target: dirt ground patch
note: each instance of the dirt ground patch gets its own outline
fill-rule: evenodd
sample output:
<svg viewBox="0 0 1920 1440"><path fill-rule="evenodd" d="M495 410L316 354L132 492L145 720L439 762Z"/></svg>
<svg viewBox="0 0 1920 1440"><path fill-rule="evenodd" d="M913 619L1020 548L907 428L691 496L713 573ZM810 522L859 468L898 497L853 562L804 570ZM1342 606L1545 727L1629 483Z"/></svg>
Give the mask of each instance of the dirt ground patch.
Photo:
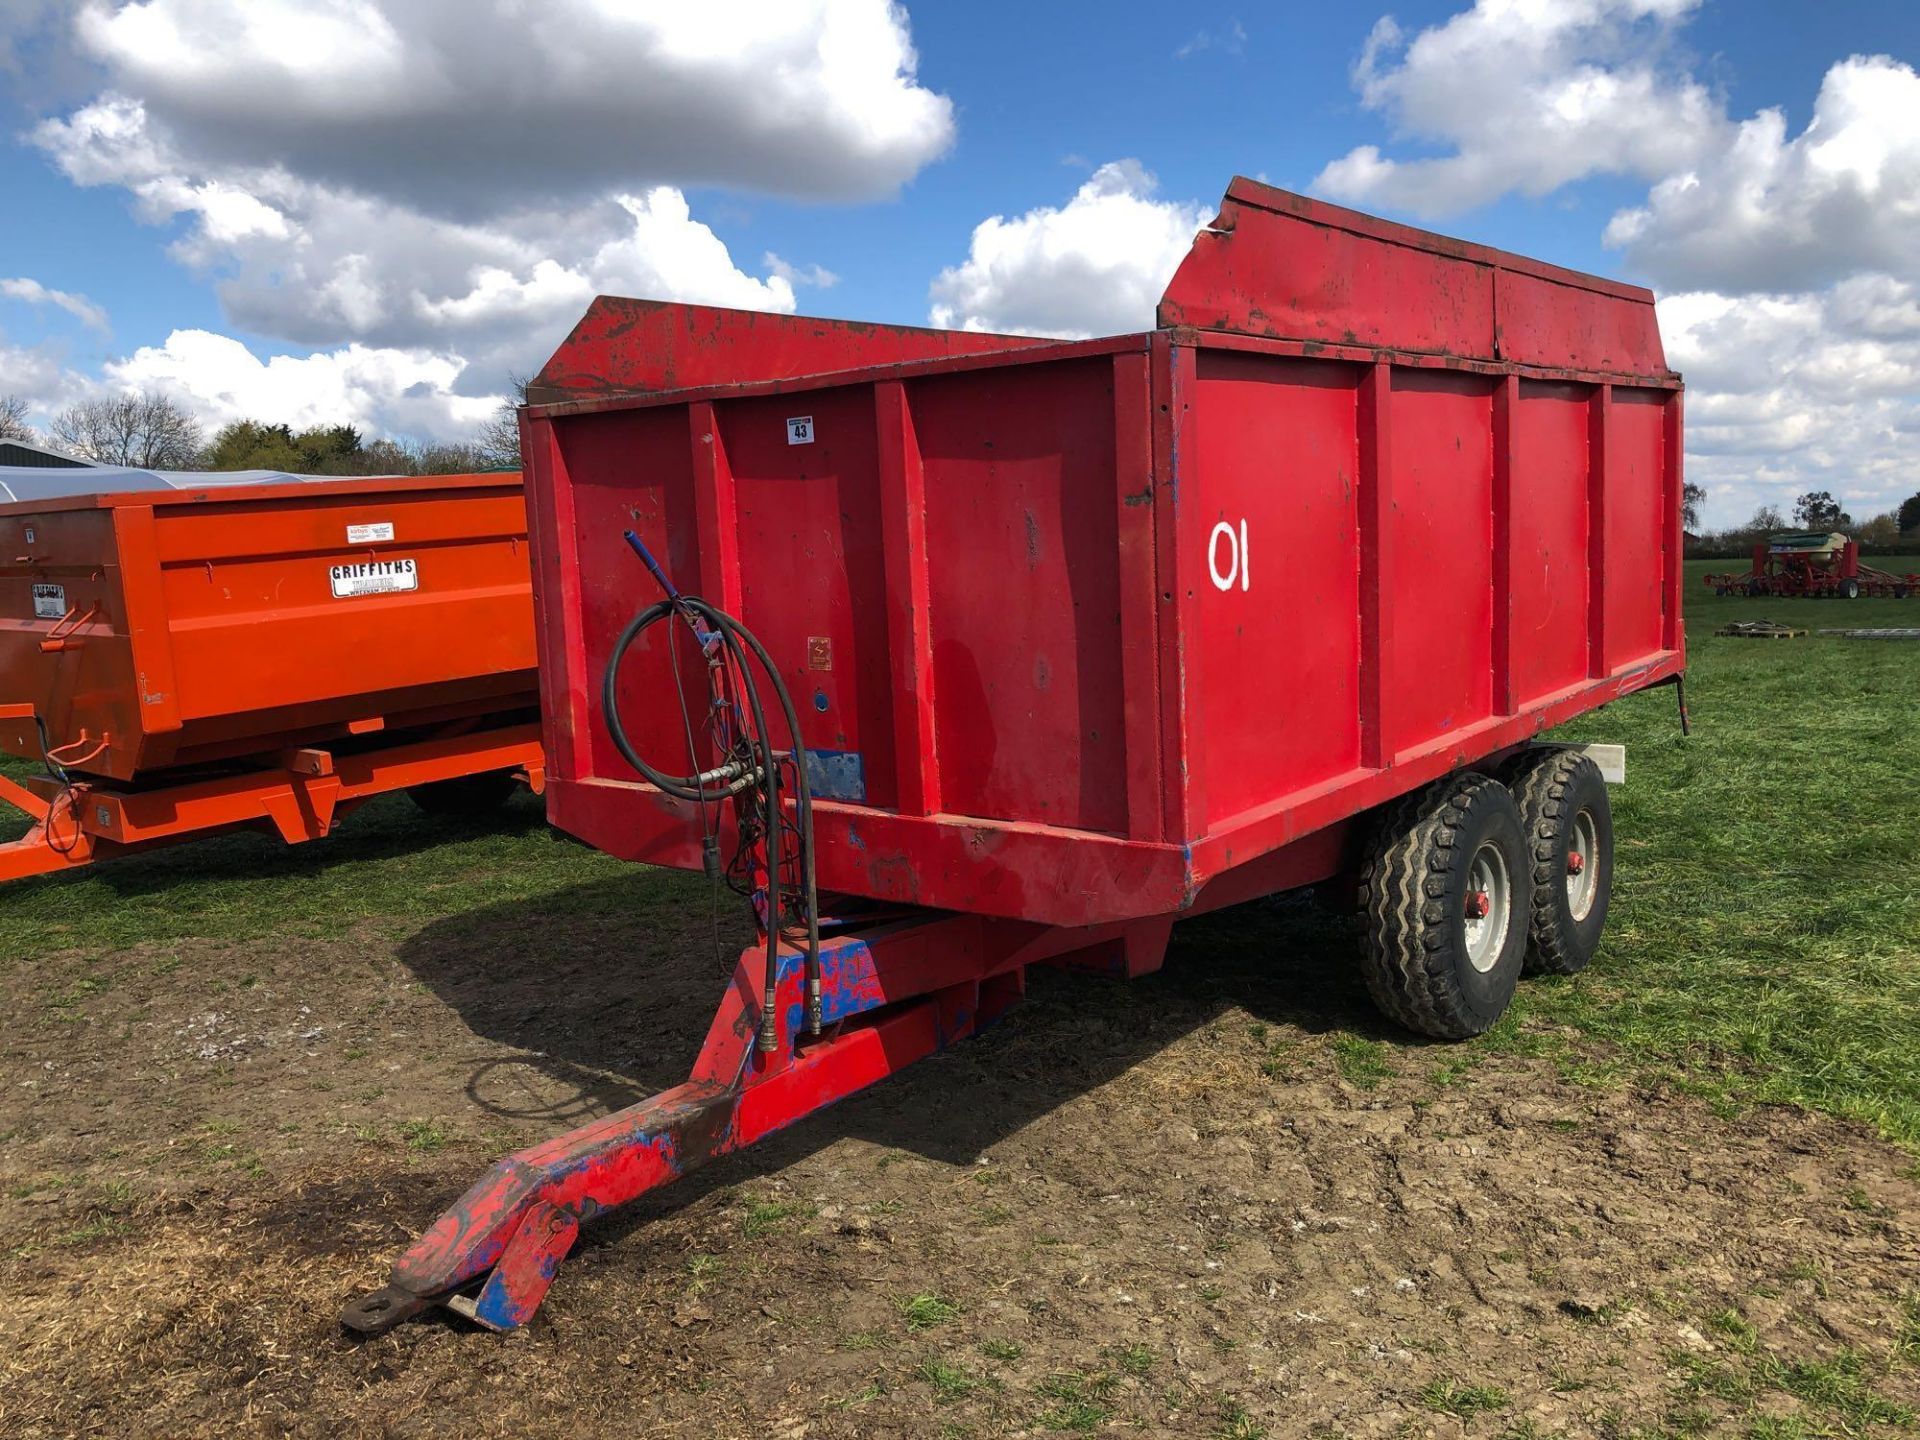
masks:
<svg viewBox="0 0 1920 1440"><path fill-rule="evenodd" d="M1305 907L1253 907L1182 927L1166 972L1133 985L1037 973L1027 1002L988 1034L590 1229L530 1330L503 1339L439 1317L363 1344L337 1330L337 1311L493 1157L681 1079L720 988L709 950L678 951L648 912L571 897L560 913L527 904L338 941L174 945L47 957L0 972L9 1024L0 1051L0 1434L205 1434L846 1436L1113 1433L1204 1436L1898 1434L1920 1408L1920 1199L1910 1157L1847 1123L1782 1108L1720 1113L1696 1098L1607 1081L1605 1053L1421 1046L1373 1028L1336 925Z"/></svg>

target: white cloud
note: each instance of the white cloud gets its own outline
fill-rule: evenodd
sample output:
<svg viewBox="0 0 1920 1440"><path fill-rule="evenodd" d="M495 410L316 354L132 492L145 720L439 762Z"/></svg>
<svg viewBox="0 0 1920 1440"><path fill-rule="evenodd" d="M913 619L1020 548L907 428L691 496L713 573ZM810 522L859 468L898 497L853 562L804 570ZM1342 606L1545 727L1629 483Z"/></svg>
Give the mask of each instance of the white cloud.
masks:
<svg viewBox="0 0 1920 1440"><path fill-rule="evenodd" d="M644 196L615 196L615 203L630 219L630 226L572 265L545 258L535 259L522 280L513 270L489 265L471 271L472 286L462 295L433 299L416 292L412 299L415 314L452 327L534 322L545 328L575 320L598 287L647 296L668 295L688 302L787 312L796 306L791 279L781 273L763 281L744 274L734 266L725 246L706 225L693 221L684 195L669 187L659 187Z"/></svg>
<svg viewBox="0 0 1920 1440"><path fill-rule="evenodd" d="M1376 22L1353 73L1362 104L1385 117L1398 135L1446 150L1430 158L1395 159L1373 145L1360 146L1324 168L1312 183L1315 191L1346 203L1391 206L1429 217L1457 213L1514 191L1536 197L1593 174L1624 174L1652 179L1672 173L1720 143L1726 120L1711 92L1667 61L1671 28L1698 8L1701 0L1477 0L1472 8L1409 39L1391 16Z"/></svg>
<svg viewBox="0 0 1920 1440"><path fill-rule="evenodd" d="M323 424L351 424L371 432L432 439L467 439L498 405L501 397L460 395L454 389L466 364L455 356L351 345L338 351L260 359L235 339L201 330L175 330L163 345L144 347L106 366L102 388L113 390L155 389L174 397L211 430L237 419L248 418L300 428Z"/></svg>
<svg viewBox="0 0 1920 1440"><path fill-rule="evenodd" d="M206 171L156 127L140 102L110 96L37 128L35 139L79 184L118 184L134 195L140 215L156 224L185 216L190 226L172 248L176 259L215 278L227 315L242 329L320 348L348 341L380 347L452 350L475 362L474 378L491 387L538 367L595 293L618 293L780 311L796 308L790 275L751 276L734 264L725 245L709 227L693 218L683 193L666 185L555 210L518 210L477 222L451 219L274 169Z"/></svg>
<svg viewBox="0 0 1920 1440"><path fill-rule="evenodd" d="M1225 29L1218 31L1201 29L1175 49L1174 58L1184 60L1204 51L1215 50L1234 56L1242 55L1248 38L1242 22L1235 17Z"/></svg>
<svg viewBox="0 0 1920 1440"><path fill-rule="evenodd" d="M108 317L103 309L82 295L49 288L30 277L0 278L0 296L36 305L50 305L67 313L88 327L103 333L109 330Z"/></svg>
<svg viewBox="0 0 1920 1440"><path fill-rule="evenodd" d="M1688 449L1694 477L1710 486L1710 517L1718 524L1740 519L1764 501L1789 511L1792 499L1806 489L1830 489L1860 518L1891 508L1915 490L1920 437L1920 195L1920 75L1888 57L1852 57L1828 69L1807 128L1790 138L1781 112L1766 110L1730 130L1726 144L1653 186L1644 205L1615 214L1604 238L1668 295L1659 305L1669 360L1689 378Z"/></svg>
<svg viewBox="0 0 1920 1440"><path fill-rule="evenodd" d="M112 92L141 101L155 126L208 166L284 169L322 183L446 213L486 215L527 203L558 204L664 183L726 185L819 199L886 196L946 150L953 137L952 102L920 85L904 11L885 0L709 0L699 5L566 0L88 0L75 21L80 44L108 73Z"/></svg>
<svg viewBox="0 0 1920 1440"><path fill-rule="evenodd" d="M838 283L840 278L837 274L817 264L803 266L792 264L770 250L763 257L762 264L772 275L794 287L830 288Z"/></svg>
<svg viewBox="0 0 1920 1440"><path fill-rule="evenodd" d="M17 396L26 401L36 422L43 425L53 413L90 392L90 383L66 366L62 347L56 342L27 346L12 345L0 334L0 396Z"/></svg>
<svg viewBox="0 0 1920 1440"><path fill-rule="evenodd" d="M942 270L931 286L931 322L939 327L1073 337L1151 328L1159 295L1198 231L1213 216L1210 207L1156 199L1157 181L1137 160L1127 159L1100 166L1063 207L1041 206L1015 217L991 216L974 228L967 261Z"/></svg>
<svg viewBox="0 0 1920 1440"><path fill-rule="evenodd" d="M174 330L162 345L141 347L128 356L106 362L97 376L77 371L57 341L30 346L12 346L0 335L0 395L18 395L28 402L32 416L43 428L57 411L82 400L129 391L156 390L171 396L210 432L241 417L298 428L346 423L365 431L419 441L470 441L480 423L494 414L504 395L461 393L467 362L451 354L354 345L310 354L258 357L237 339L201 330Z"/></svg>
<svg viewBox="0 0 1920 1440"><path fill-rule="evenodd" d="M539 366L596 292L784 311L795 309L795 285L830 283L830 272L805 261L768 260L760 274L734 262L723 239L692 213L682 186L693 182L824 199L887 196L948 147L954 134L950 101L920 85L904 10L886 0L712 0L701 6L561 0L86 0L70 12L73 44L96 66L97 94L40 122L30 137L75 184L122 187L144 220L181 226L170 253L213 282L235 327L321 353L429 353L462 363L454 384L478 397Z"/></svg>
<svg viewBox="0 0 1920 1440"><path fill-rule="evenodd" d="M1743 519L1760 503L1772 503L1788 514L1795 496L1809 489L1830 489L1858 519L1893 508L1917 488L1913 459L1920 439L1920 287L1879 277L1858 277L1824 292L1738 297L1712 293L1679 293L1658 302L1670 362L1688 374L1687 423L1689 478L1709 488L1710 523L1727 524Z"/></svg>
<svg viewBox="0 0 1920 1440"><path fill-rule="evenodd" d="M1472 9L1408 38L1390 18L1378 22L1353 75L1364 105L1386 116L1401 136L1441 148L1435 157L1401 159L1363 145L1323 169L1314 186L1335 198L1442 215L1513 193L1541 196L1597 174L1629 175L1650 184L1645 202L1614 214L1603 239L1664 296L1658 306L1670 364L1686 373L1689 476L1709 487L1708 525L1740 522L1761 502L1787 509L1802 490L1829 488L1859 517L1888 508L1913 491L1920 426L1920 125L1920 75L1887 56L1842 59L1828 70L1806 129L1791 136L1783 112L1771 108L1742 121L1678 63L1674 31L1699 9L1700 0L1478 0Z"/></svg>
<svg viewBox="0 0 1920 1440"><path fill-rule="evenodd" d="M1920 76L1906 64L1881 56L1849 58L1827 71L1806 130L1789 139L1783 113L1769 109L1740 124L1727 143L1656 183L1643 206L1617 213L1607 228L1606 241L1661 284L1729 290L1774 290L1823 284L1868 269L1920 278Z"/></svg>

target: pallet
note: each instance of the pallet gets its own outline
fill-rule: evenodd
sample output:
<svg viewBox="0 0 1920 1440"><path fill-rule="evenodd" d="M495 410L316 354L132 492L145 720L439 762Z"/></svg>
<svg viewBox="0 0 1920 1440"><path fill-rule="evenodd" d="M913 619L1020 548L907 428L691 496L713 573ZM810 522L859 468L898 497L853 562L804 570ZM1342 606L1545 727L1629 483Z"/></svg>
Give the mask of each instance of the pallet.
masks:
<svg viewBox="0 0 1920 1440"><path fill-rule="evenodd" d="M1824 636L1837 636L1853 639L1896 640L1920 640L1920 628L1821 628L1818 633Z"/></svg>
<svg viewBox="0 0 1920 1440"><path fill-rule="evenodd" d="M1736 622L1725 625L1713 632L1717 637L1744 638L1787 639L1806 637L1810 633L1807 629L1786 626L1763 620L1747 622Z"/></svg>

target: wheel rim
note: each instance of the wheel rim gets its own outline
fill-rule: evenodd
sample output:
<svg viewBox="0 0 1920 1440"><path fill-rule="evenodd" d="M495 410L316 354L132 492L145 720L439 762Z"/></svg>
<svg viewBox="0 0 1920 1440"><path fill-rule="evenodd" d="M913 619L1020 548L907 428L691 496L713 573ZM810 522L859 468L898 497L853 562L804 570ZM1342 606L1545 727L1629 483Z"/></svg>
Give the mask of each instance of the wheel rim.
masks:
<svg viewBox="0 0 1920 1440"><path fill-rule="evenodd" d="M1464 936L1468 960L1476 972L1486 973L1494 967L1504 950L1511 919L1511 881L1505 857L1498 845L1490 841L1482 844L1475 853L1469 871L1464 923Z"/></svg>
<svg viewBox="0 0 1920 1440"><path fill-rule="evenodd" d="M1570 836L1566 880L1568 907L1572 918L1577 922L1584 921L1591 911L1599 888L1599 873L1597 830L1591 811L1581 810L1574 819Z"/></svg>

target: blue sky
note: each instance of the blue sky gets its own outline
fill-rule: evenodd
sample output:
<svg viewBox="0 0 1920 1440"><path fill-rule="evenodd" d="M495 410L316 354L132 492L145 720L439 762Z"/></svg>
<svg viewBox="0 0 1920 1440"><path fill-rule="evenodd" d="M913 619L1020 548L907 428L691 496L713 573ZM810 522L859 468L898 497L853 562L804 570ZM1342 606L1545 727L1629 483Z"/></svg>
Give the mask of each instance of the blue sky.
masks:
<svg viewBox="0 0 1920 1440"><path fill-rule="evenodd" d="M586 292L603 288L893 321L1065 332L1136 326L1192 222L1236 171L1569 265L1644 281L1676 300L1662 321L1694 388L1692 466L1722 523L1816 483L1860 495L1857 509L1898 501L1919 435L1920 328L1907 325L1919 263L1920 203L1919 5L1848 0L1459 0L1385 5L1060 3L735 3L627 7L654 47L623 58L626 31L582 39L581 54L607 54L603 96L575 113L547 98L572 84L530 67L543 92L517 98L483 57L536 45L506 5L484 0L188 0L0 1L0 121L13 139L0 152L0 387L48 411L105 385L173 389L212 426L243 410L308 422L325 412L411 439L459 435L514 373L536 369ZM539 37L586 36L586 0L554 0ZM1860 193L1907 226L1846 223L1841 202ZM562 181L549 161L591 128L600 139ZM808 81L823 36L856 60ZM423 101L437 62L471 82ZM1079 187L1094 182L1105 207L1074 220ZM458 136L471 132L481 167L464 179ZM1771 109L1784 119L1770 151L1755 118ZM1703 183L1657 204L1658 188L1690 174ZM1012 226L982 242L974 229L996 214ZM782 67L801 76L782 89L762 78ZM629 217L618 196L655 196Z"/></svg>

